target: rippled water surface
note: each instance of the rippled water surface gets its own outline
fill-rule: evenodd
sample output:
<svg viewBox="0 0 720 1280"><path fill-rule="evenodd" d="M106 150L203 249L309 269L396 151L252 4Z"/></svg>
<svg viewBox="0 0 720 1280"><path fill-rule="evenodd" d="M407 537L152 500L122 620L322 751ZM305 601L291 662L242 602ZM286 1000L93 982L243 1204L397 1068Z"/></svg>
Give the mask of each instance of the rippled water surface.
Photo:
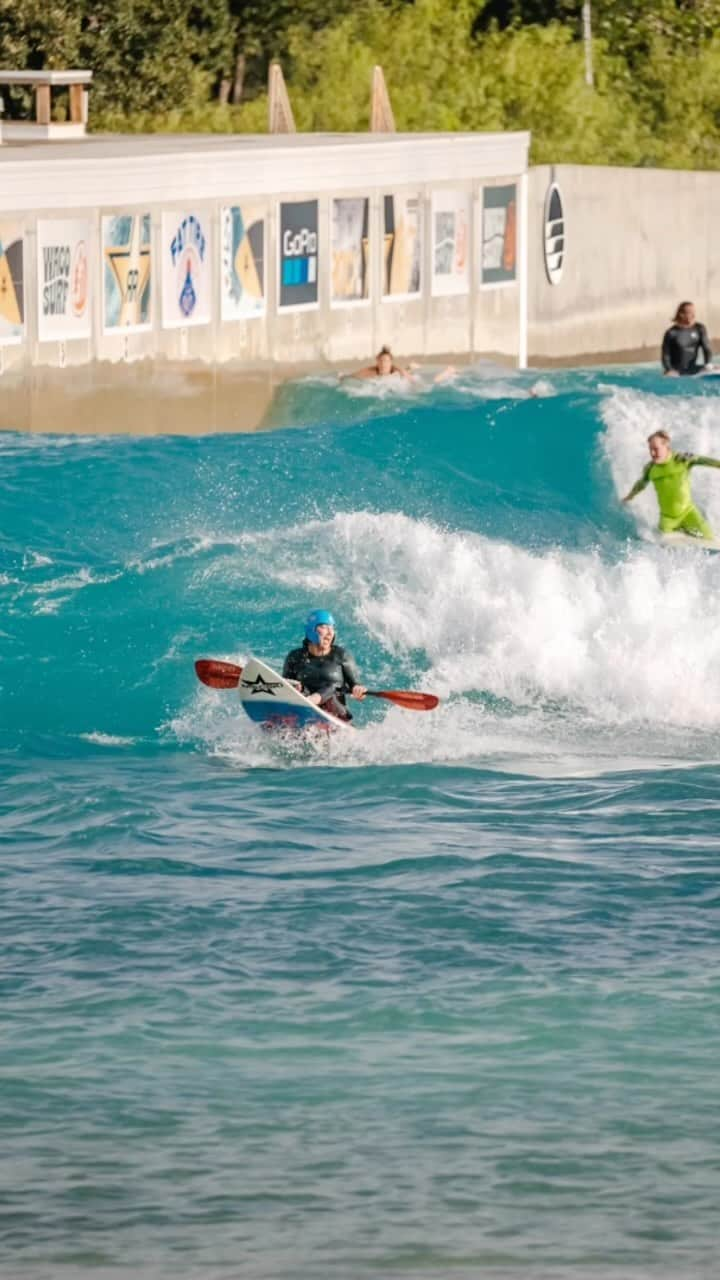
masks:
<svg viewBox="0 0 720 1280"><path fill-rule="evenodd" d="M652 491L625 509L617 501L641 472L648 430L670 428L677 447L720 456L720 390L712 379L669 385L647 368L517 375L479 367L440 387L391 388L310 380L284 390L269 432L198 440L0 435L0 487L0 1274L4 1276L283 1280L415 1278L696 1280L717 1275L716 1209L720 1198L720 917L720 555L657 545ZM194 681L195 656L282 661L312 605L331 607L369 685L438 692L439 710L419 715L369 700L355 712L360 732L322 743L273 742L242 716L234 692L213 692ZM720 531L720 476L696 469L693 490Z"/></svg>

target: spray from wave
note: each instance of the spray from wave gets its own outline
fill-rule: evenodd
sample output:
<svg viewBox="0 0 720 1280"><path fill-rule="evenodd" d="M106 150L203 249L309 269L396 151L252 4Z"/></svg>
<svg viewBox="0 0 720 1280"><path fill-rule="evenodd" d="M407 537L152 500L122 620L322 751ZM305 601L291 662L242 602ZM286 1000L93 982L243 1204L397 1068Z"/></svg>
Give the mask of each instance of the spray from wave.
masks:
<svg viewBox="0 0 720 1280"><path fill-rule="evenodd" d="M331 596L338 613L352 621L355 649L374 648L372 684L386 679L438 693L444 701L440 712L420 715L394 710L369 726L356 742L333 748L333 758L376 763L468 759L518 753L526 757L552 749L575 756L599 750L603 757L717 753L720 727L720 595L716 592L717 564L702 554L690 564L686 554L635 542L622 546L615 561L596 552L571 552L558 548L540 554L468 532L455 532L397 513L350 512L263 538L265 570L281 589L287 586L287 561L296 565L292 584L299 593ZM258 750L257 730L239 721L237 704L212 697L197 702L194 715L205 717L203 730L191 714L178 733L198 732L218 749ZM248 565L235 563L231 571L244 578L255 557L247 545Z"/></svg>

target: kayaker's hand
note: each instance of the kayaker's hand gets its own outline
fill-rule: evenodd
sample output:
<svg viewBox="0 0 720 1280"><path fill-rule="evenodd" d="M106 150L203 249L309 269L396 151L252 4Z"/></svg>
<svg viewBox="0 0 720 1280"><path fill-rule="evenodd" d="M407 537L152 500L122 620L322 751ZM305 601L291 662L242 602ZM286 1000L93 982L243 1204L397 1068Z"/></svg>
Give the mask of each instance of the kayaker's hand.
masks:
<svg viewBox="0 0 720 1280"><path fill-rule="evenodd" d="M358 700L363 700L366 695L366 687L359 685L354 685L351 691L351 696Z"/></svg>
<svg viewBox="0 0 720 1280"><path fill-rule="evenodd" d="M315 705L320 705L321 701L321 695L318 693L314 693L306 695L309 701Z"/></svg>

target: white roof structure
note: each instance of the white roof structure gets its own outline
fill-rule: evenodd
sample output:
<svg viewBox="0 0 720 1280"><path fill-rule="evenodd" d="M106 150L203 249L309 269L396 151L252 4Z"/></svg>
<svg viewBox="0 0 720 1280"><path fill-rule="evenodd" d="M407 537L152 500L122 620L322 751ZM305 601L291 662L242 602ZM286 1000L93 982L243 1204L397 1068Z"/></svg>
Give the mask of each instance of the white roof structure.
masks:
<svg viewBox="0 0 720 1280"><path fill-rule="evenodd" d="M328 193L417 184L500 179L527 172L530 133L506 133L211 135L90 135L84 141L6 145L0 154L0 213L33 210L55 211L94 206L127 206L261 194Z"/></svg>

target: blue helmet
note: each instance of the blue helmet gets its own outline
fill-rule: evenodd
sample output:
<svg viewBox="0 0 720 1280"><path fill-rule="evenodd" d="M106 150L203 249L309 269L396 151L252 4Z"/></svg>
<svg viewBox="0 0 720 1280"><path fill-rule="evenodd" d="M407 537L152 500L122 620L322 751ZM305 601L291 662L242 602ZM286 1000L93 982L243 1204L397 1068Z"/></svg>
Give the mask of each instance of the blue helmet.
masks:
<svg viewBox="0 0 720 1280"><path fill-rule="evenodd" d="M317 629L318 625L325 625L330 626L335 630L336 623L333 616L327 609L315 609L308 614L305 625L305 636L308 641L314 644L319 644L320 638Z"/></svg>

